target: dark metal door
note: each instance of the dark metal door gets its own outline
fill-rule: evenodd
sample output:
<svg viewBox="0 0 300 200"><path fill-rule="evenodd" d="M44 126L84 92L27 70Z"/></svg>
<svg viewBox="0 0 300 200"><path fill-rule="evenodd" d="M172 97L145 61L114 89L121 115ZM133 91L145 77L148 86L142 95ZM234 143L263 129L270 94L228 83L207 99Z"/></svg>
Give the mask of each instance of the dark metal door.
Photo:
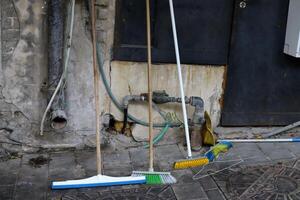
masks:
<svg viewBox="0 0 300 200"><path fill-rule="evenodd" d="M255 125L259 126L278 125L284 125L300 120L300 60L284 54L283 51L285 35L289 0L243 0L236 0L235 11L227 76L224 104L221 123L225 126L240 126Z"/></svg>
<svg viewBox="0 0 300 200"><path fill-rule="evenodd" d="M228 53L234 0L174 0L174 5L179 44L182 63L189 64L210 64L223 65L228 63ZM145 0L117 0L116 23L115 30L113 59L127 61L147 61L146 35ZM152 61L156 63L176 63L172 30L170 15L169 0L151 0L152 44Z"/></svg>

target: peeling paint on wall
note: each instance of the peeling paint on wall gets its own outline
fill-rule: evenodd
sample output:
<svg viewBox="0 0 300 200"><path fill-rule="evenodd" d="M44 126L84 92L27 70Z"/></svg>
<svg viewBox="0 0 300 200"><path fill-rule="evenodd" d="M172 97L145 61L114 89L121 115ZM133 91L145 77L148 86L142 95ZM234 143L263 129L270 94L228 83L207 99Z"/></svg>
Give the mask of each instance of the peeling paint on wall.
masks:
<svg viewBox="0 0 300 200"><path fill-rule="evenodd" d="M225 71L225 67L204 66L188 65L182 65L182 72L185 92L187 96L199 96L203 98L205 105L205 110L209 112L214 126L218 125L220 118L220 99L222 98L223 90L222 86L223 82L223 76ZM130 94L139 94L147 92L147 68L146 63L122 62L115 61L111 63L111 78L112 90L121 103L123 97ZM165 90L171 96L180 96L176 65L172 64L167 65L153 65L153 90ZM147 120L147 107L144 105L130 105L130 112L134 115L144 120ZM181 113L181 108L180 104L171 105L163 105L162 108L169 112L176 112L179 117L182 118ZM123 115L118 111L116 107L112 106L111 112L112 112L118 120L123 120ZM157 112L154 117L155 122L160 122L163 120ZM193 108L189 107L188 111L190 118L193 112Z"/></svg>

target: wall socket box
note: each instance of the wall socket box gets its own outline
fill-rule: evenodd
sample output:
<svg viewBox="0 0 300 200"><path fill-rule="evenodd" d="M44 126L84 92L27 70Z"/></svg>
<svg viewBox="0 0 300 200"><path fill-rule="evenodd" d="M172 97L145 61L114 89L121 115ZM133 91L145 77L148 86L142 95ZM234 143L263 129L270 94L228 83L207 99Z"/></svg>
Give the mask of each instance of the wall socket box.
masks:
<svg viewBox="0 0 300 200"><path fill-rule="evenodd" d="M288 17L286 34L284 50L284 54L285 53L294 57L300 58L300 0L290 0L289 10Z"/></svg>

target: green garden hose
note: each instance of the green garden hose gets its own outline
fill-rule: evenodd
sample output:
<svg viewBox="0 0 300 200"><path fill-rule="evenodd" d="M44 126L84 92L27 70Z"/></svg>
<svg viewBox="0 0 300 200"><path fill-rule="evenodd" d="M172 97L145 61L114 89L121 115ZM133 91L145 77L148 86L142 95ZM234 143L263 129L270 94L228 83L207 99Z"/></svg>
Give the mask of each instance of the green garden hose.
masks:
<svg viewBox="0 0 300 200"><path fill-rule="evenodd" d="M102 57L101 48L99 43L97 43L97 55L98 65L101 77L107 92L112 101L118 109L122 112L123 112L123 107L118 101L112 92L109 84L105 75L105 72L103 68L104 62L103 58ZM165 126L173 127L177 127L181 126L181 123L172 123L170 124L167 122L163 123L155 124L152 126L157 127L167 127ZM149 124L148 123L137 118L128 113L128 115L129 119L130 119L136 123L145 126L149 126Z"/></svg>

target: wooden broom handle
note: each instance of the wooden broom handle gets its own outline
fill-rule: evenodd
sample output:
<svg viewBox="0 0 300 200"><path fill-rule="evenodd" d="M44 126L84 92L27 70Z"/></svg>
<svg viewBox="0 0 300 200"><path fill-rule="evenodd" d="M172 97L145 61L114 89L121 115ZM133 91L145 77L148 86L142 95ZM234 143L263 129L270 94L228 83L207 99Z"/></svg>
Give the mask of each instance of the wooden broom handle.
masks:
<svg viewBox="0 0 300 200"><path fill-rule="evenodd" d="M93 57L93 61L94 81L94 87L95 111L96 117L95 115L96 121L95 120L96 126L95 125L96 130L96 146L97 164L97 172L99 175L102 174L102 168L101 153L101 149L100 124L100 112L99 99L100 101L99 94L99 68L98 70L96 59L97 59L96 50L96 40L95 21L95 0L91 0L91 19L92 25L91 23L92 35L92 39Z"/></svg>
<svg viewBox="0 0 300 200"><path fill-rule="evenodd" d="M149 121L149 159L150 157L149 164L149 171L153 171L154 169L153 165L154 161L154 157L153 140L153 129L152 110L152 72L151 53L151 31L150 4L150 0L146 0L146 8L147 28L147 43L148 63L148 102L149 102L148 106L148 110L149 116L148 115Z"/></svg>

